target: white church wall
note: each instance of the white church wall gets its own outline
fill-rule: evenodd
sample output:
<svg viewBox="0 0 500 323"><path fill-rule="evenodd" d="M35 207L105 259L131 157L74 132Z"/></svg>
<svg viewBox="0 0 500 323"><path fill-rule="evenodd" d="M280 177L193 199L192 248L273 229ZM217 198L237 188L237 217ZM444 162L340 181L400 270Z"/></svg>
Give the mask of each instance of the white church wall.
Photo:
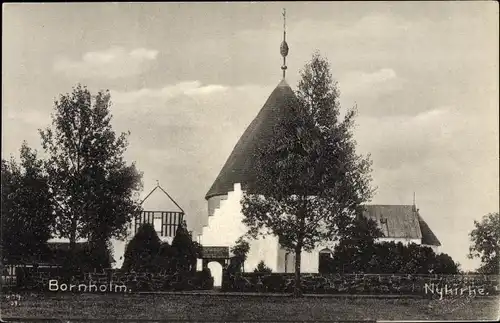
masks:
<svg viewBox="0 0 500 323"><path fill-rule="evenodd" d="M246 226L242 222L243 218L241 203L243 192L240 184L234 184L234 189L225 196L216 198L210 205L219 205L210 210L214 214L208 217L208 224L203 229L201 239L202 246L233 246L236 240L247 232ZM287 252L279 246L277 237L271 236L249 241L250 245L250 250L244 265L244 270L251 273L261 260L275 272L294 272L295 268L295 256L294 252L289 252L288 256L284 256ZM335 242L328 241L318 245L315 249L309 252L303 251L301 254L301 272L306 273L318 273L319 269L319 257L320 251L326 248L333 252L336 244ZM421 239L397 238L378 238L376 242L400 242L407 246L410 243L421 244ZM437 246L429 246L437 253ZM201 271L201 261L198 266Z"/></svg>
<svg viewBox="0 0 500 323"><path fill-rule="evenodd" d="M441 253L438 246L437 246L422 244L422 246L428 247L432 249L433 250L435 254L439 254Z"/></svg>
<svg viewBox="0 0 500 323"><path fill-rule="evenodd" d="M322 246L320 246L311 251L301 251L301 273L318 273L319 269L319 252L325 248ZM278 253L279 254L278 261L275 272L286 273L295 273L295 252L288 252L288 255L286 256L287 251L281 248Z"/></svg>
<svg viewBox="0 0 500 323"><path fill-rule="evenodd" d="M244 235L247 231L247 227L243 223L243 217L241 203L243 192L241 189L241 185L237 183L224 199L219 197L220 205L213 210L213 215L208 217L208 225L202 228L201 243L204 246L226 246L230 247L234 245L237 239ZM278 238L271 236L249 241L250 247L244 266L245 271L253 271L260 261L264 261L265 264L274 271L277 271L278 245Z"/></svg>
<svg viewBox="0 0 500 323"><path fill-rule="evenodd" d="M233 191L228 192L227 198L220 201L219 207L214 209L213 215L208 217L208 223L202 230L201 243L205 246L230 246L234 245L235 241L246 232L245 226L242 222L243 218L241 212L241 203L240 203L242 196L241 186L235 183Z"/></svg>
<svg viewBox="0 0 500 323"><path fill-rule="evenodd" d="M250 241L250 250L247 256L244 266L244 270L247 272L251 272L256 268L260 261L263 261L267 267L268 267L274 272L278 272L278 241L277 237L272 236L269 236Z"/></svg>
<svg viewBox="0 0 500 323"><path fill-rule="evenodd" d="M383 237L385 238L380 238L376 239L376 242L382 243L383 242L393 242L397 243L400 242L404 245L408 245L408 244L412 243L420 245L421 243L421 239L400 238L390 238Z"/></svg>

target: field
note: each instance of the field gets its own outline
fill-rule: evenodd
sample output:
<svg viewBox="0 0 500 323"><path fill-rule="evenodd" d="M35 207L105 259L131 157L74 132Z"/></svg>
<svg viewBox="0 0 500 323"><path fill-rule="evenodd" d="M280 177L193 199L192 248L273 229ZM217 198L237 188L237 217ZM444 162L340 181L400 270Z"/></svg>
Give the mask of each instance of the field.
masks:
<svg viewBox="0 0 500 323"><path fill-rule="evenodd" d="M200 321L321 321L346 320L411 320L494 319L498 316L498 299L489 298L431 300L425 299L396 298L312 297L296 299L280 296L267 296L208 294L203 295L157 294L85 294L77 295L56 293L41 295L23 295L18 307L6 302L2 302L2 318L10 322L9 318L16 318L11 321L26 322L17 318L48 318L67 319L96 319L100 322L106 322L110 319L116 322L125 321L131 322L135 319L143 319L167 321L185 320Z"/></svg>

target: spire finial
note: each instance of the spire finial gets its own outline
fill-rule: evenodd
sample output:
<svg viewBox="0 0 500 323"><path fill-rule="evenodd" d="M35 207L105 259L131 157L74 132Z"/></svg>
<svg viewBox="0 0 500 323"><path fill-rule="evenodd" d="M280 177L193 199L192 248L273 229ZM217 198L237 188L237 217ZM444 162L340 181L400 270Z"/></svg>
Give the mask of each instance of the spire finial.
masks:
<svg viewBox="0 0 500 323"><path fill-rule="evenodd" d="M414 190L413 195L413 209L414 211L418 210L416 208L416 194Z"/></svg>
<svg viewBox="0 0 500 323"><path fill-rule="evenodd" d="M283 64L281 68L283 72L283 80L285 77L285 73L287 68L286 63L286 57L288 54L289 49L286 40L286 10L287 9L283 8L283 14L282 12L283 18L283 40L280 47L280 52L283 58Z"/></svg>
<svg viewBox="0 0 500 323"><path fill-rule="evenodd" d="M157 187L159 187L160 186L159 181L160 180L156 180Z"/></svg>

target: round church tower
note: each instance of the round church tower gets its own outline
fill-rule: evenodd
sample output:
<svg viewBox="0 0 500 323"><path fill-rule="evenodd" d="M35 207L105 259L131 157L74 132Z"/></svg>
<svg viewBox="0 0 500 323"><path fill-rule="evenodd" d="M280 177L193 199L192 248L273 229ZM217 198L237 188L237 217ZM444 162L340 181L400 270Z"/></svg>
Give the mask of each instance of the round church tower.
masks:
<svg viewBox="0 0 500 323"><path fill-rule="evenodd" d="M254 185L256 177L255 170L256 157L259 148L264 146L275 140L275 128L283 118L290 116L289 110L291 105L296 98L293 91L285 80L287 66L286 65L286 60L289 50L286 40L285 17L285 12L283 12L284 24L283 40L280 46L280 53L283 58L282 73L282 80L273 91L258 114L245 131L235 146L233 150L205 197L208 202L208 215L213 216L215 209L219 207L221 201L227 198L228 192L233 191L234 184L240 184L242 190L259 193L259 188Z"/></svg>
<svg viewBox="0 0 500 323"><path fill-rule="evenodd" d="M284 31L283 40L280 46L280 53L283 58L282 73L282 79L273 91L257 115L241 136L205 197L208 203L208 224L202 229L201 242L204 247L232 247L237 239L246 233L247 229L242 222L243 218L241 203L243 192L259 193L260 189L256 183L257 176L256 169L257 158L259 149L276 140L278 132L277 128L283 119L289 118L292 114L290 111L296 100L295 94L285 79L287 66L286 59L289 49L286 39L286 31ZM279 246L278 239L272 235L265 238L250 241L250 250L244 265L245 271L253 270L261 260L275 272L282 272L286 270L287 256Z"/></svg>
<svg viewBox="0 0 500 323"><path fill-rule="evenodd" d="M255 186L256 172L255 168L258 149L275 140L275 128L281 119L290 115L288 110L295 98L295 94L284 78L273 91L260 111L241 136L211 187L205 197L208 202L208 213L210 217L214 214L214 210L220 206L220 202L227 197L228 192L233 191L235 184L240 184L242 190L259 193L259 188Z"/></svg>

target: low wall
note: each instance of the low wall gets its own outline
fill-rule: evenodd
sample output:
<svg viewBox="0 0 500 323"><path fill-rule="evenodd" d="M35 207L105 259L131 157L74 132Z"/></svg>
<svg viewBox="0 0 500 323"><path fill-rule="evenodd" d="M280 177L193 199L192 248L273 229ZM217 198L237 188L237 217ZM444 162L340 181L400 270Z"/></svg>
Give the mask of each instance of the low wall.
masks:
<svg viewBox="0 0 500 323"><path fill-rule="evenodd" d="M152 291L204 290L213 288L213 278L210 273L200 271L190 275L182 276L177 274L155 273L126 273L115 270L108 270L101 272L87 273L78 275L70 276L58 270L29 270L23 273L21 271L16 277L16 283L9 286L1 286L5 289L14 291L67 292L129 292Z"/></svg>
<svg viewBox="0 0 500 323"><path fill-rule="evenodd" d="M440 293L451 296L470 295L477 296L500 295L500 275L494 275L375 275L371 274L361 275L332 275L310 274L305 273L301 275L302 292L313 294L379 294L424 295L440 297ZM222 287L223 291L240 292L257 292L288 293L293 292L295 284L294 274L273 273L269 274L251 273L238 273L234 275L226 275Z"/></svg>
<svg viewBox="0 0 500 323"><path fill-rule="evenodd" d="M302 292L309 294L348 294L381 295L385 294L398 295L419 295L432 297L461 296L459 295L477 296L500 295L500 275L378 275L372 274L360 275L328 275L304 273L301 277ZM16 278L16 283L10 286L2 285L4 291L74 292L124 292L208 290L213 288L213 278L208 271L200 271L184 277L177 274L157 273L126 273L116 270L109 270L102 272L87 273L69 277L59 270L47 270L37 269L19 273ZM294 289L294 273L273 273L269 274L255 273L237 273L233 275L223 273L222 291L235 292L291 293Z"/></svg>

